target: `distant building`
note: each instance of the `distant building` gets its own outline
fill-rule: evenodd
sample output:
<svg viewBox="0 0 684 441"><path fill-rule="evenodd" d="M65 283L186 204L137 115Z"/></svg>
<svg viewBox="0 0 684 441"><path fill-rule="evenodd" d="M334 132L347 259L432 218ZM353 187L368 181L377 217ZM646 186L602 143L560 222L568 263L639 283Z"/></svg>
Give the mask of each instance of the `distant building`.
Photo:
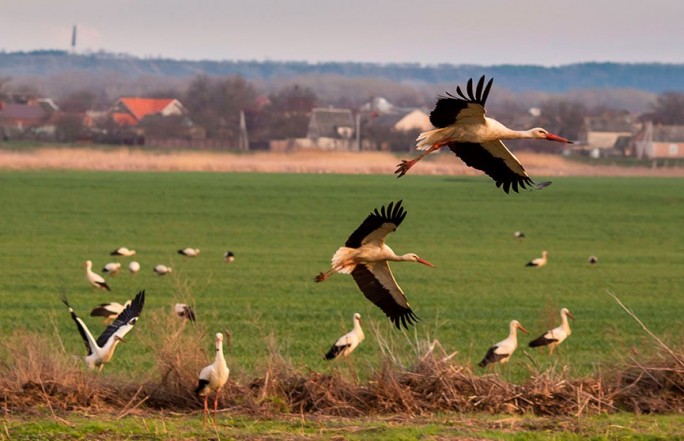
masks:
<svg viewBox="0 0 684 441"><path fill-rule="evenodd" d="M355 127L356 126L352 112L348 109L324 108L314 108L310 119L306 137L313 142L311 147L336 150L356 150L356 143L354 136L356 132Z"/></svg>
<svg viewBox="0 0 684 441"><path fill-rule="evenodd" d="M53 136L55 128L54 123L59 109L55 103L50 99L42 99L31 99L23 103L7 102L0 103L0 127L2 128L4 135L9 137L22 136L27 132L45 136Z"/></svg>
<svg viewBox="0 0 684 441"><path fill-rule="evenodd" d="M636 152L637 156L641 158L657 159L678 158L684 158L684 126L680 125L655 125L650 122L646 122L642 131L635 142Z"/></svg>
<svg viewBox="0 0 684 441"><path fill-rule="evenodd" d="M627 113L618 115L606 115L595 117L588 117L584 118L584 122L579 134L579 139L580 143L585 145L592 149L612 149L620 137L631 136L635 131L635 125L631 116Z"/></svg>
<svg viewBox="0 0 684 441"><path fill-rule="evenodd" d="M122 97L117 100L109 111L109 113L114 122L121 126L137 126L144 118L154 116L178 116L187 114L186 110L179 100L171 98L153 98L131 97Z"/></svg>

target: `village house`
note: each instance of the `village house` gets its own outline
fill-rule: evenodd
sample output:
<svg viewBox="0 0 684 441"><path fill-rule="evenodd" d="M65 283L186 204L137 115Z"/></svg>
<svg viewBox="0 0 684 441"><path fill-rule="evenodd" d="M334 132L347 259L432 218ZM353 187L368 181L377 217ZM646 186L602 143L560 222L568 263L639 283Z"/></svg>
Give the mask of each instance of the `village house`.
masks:
<svg viewBox="0 0 684 441"><path fill-rule="evenodd" d="M28 134L35 136L42 136L49 137L54 135L55 129L55 120L59 110L58 106L49 98L39 98L20 103L12 102L0 102L0 126L4 138L22 137Z"/></svg>
<svg viewBox="0 0 684 441"><path fill-rule="evenodd" d="M635 142L636 154L639 158L659 159L684 158L684 126L680 125L654 125L651 121L644 123L644 129L639 133L638 138Z"/></svg>
<svg viewBox="0 0 684 441"><path fill-rule="evenodd" d="M350 109L324 108L314 108L310 119L306 138L311 141L311 147L329 150L358 150L354 136L356 132L355 127L356 126L354 118Z"/></svg>
<svg viewBox="0 0 684 441"><path fill-rule="evenodd" d="M171 98L154 98L132 97L122 97L115 102L109 112L110 115L114 122L121 126L137 126L144 118L154 116L179 116L187 114L187 112L179 100Z"/></svg>

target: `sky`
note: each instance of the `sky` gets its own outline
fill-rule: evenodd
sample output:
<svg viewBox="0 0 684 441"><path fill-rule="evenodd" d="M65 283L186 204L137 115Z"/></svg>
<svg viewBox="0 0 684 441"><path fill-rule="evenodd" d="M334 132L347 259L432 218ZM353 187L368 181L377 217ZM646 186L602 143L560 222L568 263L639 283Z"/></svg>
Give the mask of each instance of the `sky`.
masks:
<svg viewBox="0 0 684 441"><path fill-rule="evenodd" d="M329 61L395 63L496 65L501 64L557 66L580 62L641 62L684 63L684 0L480 0L468 2L453 0L242 0L3 0L0 15L0 50L11 52L44 49L70 49L72 26L78 26L77 52L100 51L124 53L140 57L158 57L191 60L256 60L325 62Z"/></svg>

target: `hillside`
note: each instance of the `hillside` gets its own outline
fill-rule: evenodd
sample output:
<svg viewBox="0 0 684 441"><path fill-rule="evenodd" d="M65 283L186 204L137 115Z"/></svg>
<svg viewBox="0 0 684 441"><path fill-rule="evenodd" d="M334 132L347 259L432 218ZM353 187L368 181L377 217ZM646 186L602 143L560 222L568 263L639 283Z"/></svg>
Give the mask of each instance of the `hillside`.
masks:
<svg viewBox="0 0 684 441"><path fill-rule="evenodd" d="M75 54L54 50L25 52L0 52L0 76L16 78L54 76L77 72L115 74L132 78L147 76L161 76L171 78L189 78L201 73L211 75L240 75L251 80L265 80L306 75L337 75L347 77L381 78L398 82L422 84L450 83L457 79L477 77L483 74L496 77L498 85L514 92L536 91L558 93L576 89L635 89L655 93L684 90L684 64L653 64L587 63L550 67L526 65L500 65L484 66L451 64L433 65L422 65L417 63L387 64L339 62L312 63L297 61L240 61L236 60L214 61L195 61L152 58L140 58L112 53Z"/></svg>

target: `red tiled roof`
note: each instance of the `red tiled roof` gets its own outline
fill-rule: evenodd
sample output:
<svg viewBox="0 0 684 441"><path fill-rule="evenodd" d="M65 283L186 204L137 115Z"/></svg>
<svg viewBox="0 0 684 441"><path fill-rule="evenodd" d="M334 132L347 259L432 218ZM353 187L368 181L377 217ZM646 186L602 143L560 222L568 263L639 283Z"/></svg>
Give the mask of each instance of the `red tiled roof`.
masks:
<svg viewBox="0 0 684 441"><path fill-rule="evenodd" d="M120 98L119 102L123 104L133 115L137 119L136 123L146 116L153 114L160 113L171 103L175 100L171 98L151 98L129 97Z"/></svg>
<svg viewBox="0 0 684 441"><path fill-rule="evenodd" d="M137 125L138 121L134 117L127 113L118 112L111 114L112 118L117 125L123 126L128 125L133 126Z"/></svg>

